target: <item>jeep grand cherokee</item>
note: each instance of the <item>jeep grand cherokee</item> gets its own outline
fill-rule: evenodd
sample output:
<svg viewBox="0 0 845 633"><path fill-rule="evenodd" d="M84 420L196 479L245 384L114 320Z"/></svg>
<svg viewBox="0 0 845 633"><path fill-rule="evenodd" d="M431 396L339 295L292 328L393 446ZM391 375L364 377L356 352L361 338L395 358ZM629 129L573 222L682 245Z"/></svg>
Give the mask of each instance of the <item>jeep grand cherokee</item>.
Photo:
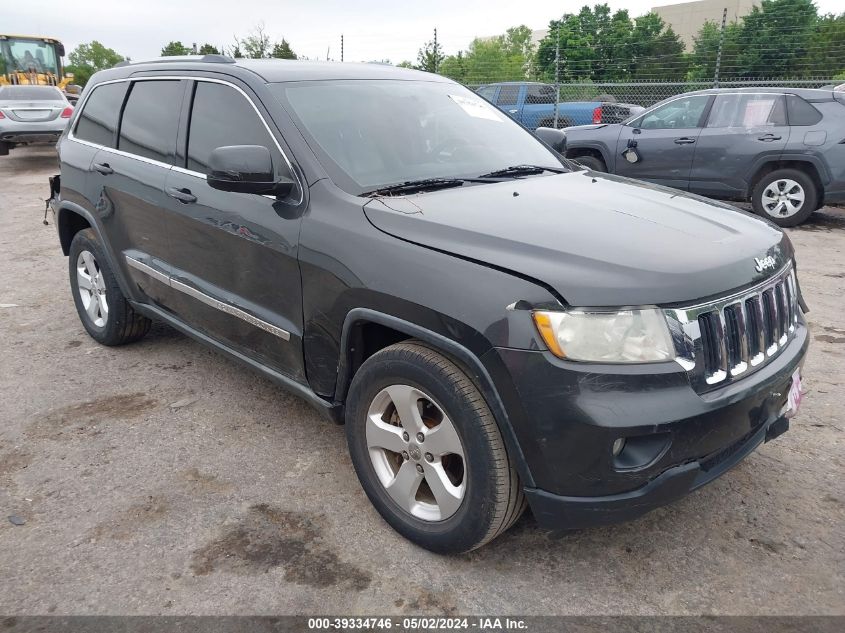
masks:
<svg viewBox="0 0 845 633"><path fill-rule="evenodd" d="M91 337L107 346L138 341L156 318L217 349L303 397L328 417L345 424L351 458L364 490L385 520L408 539L437 552L457 552L479 547L507 529L529 504L541 526L576 529L635 517L702 486L787 429L800 400L800 367L809 343L791 243L778 228L759 218L689 194L575 167L498 110L456 83L434 75L377 65L238 60L210 57L125 65L93 76L59 148L62 175L53 179L52 207L79 317Z"/></svg>

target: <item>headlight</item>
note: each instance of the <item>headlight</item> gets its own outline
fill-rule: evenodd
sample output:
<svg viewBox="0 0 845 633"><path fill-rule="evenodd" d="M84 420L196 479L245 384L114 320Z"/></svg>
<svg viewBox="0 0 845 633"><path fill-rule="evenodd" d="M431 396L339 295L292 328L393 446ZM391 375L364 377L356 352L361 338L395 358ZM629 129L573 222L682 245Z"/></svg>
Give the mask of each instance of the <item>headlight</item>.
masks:
<svg viewBox="0 0 845 633"><path fill-rule="evenodd" d="M676 356L673 343L663 312L656 309L641 309L609 312L575 310L566 312L548 311L534 311L533 317L538 330L550 351L560 358L583 361L618 363L652 362L670 360Z"/></svg>

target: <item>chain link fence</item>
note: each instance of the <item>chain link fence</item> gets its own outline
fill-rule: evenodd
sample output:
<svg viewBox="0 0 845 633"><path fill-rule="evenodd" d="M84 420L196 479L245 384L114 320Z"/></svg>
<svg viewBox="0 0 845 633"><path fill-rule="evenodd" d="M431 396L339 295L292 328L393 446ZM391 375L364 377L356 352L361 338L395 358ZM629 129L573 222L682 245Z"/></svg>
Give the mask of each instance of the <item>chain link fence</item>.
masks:
<svg viewBox="0 0 845 633"><path fill-rule="evenodd" d="M715 87L713 81L682 82L641 81L640 82L564 83L560 84L560 98L561 102L578 101L606 101L631 104L649 107L662 100L683 93ZM817 88L842 82L827 78L794 80L778 79L767 80L753 79L734 79L719 82L720 88L761 87ZM467 86L474 90L484 84L471 84Z"/></svg>

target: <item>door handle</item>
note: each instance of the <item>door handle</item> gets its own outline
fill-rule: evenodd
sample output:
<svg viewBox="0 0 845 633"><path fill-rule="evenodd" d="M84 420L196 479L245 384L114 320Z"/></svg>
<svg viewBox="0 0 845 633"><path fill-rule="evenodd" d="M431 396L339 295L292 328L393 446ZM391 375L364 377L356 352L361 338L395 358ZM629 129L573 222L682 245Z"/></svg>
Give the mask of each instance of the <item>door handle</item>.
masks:
<svg viewBox="0 0 845 633"><path fill-rule="evenodd" d="M92 166L94 170L103 175L109 175L115 173L108 163L96 163Z"/></svg>
<svg viewBox="0 0 845 633"><path fill-rule="evenodd" d="M184 188L167 187L166 190L167 195L177 200L182 203L187 204L196 202L197 197L191 193L190 189Z"/></svg>
<svg viewBox="0 0 845 633"><path fill-rule="evenodd" d="M761 141L768 142L777 140L781 140L782 136L776 136L771 134L767 134L765 135L757 138Z"/></svg>
<svg viewBox="0 0 845 633"><path fill-rule="evenodd" d="M516 113L519 111L516 109L511 109L507 111L512 114Z"/></svg>
<svg viewBox="0 0 845 633"><path fill-rule="evenodd" d="M674 143L677 144L681 145L688 144L692 144L696 142L697 141L693 138L687 137L682 137L674 140Z"/></svg>

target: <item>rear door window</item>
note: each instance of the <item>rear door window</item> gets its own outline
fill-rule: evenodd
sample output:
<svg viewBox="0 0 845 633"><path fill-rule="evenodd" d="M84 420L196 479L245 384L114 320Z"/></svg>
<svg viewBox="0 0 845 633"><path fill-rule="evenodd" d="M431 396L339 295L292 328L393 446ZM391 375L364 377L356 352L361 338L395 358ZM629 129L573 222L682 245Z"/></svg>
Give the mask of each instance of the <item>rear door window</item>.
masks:
<svg viewBox="0 0 845 633"><path fill-rule="evenodd" d="M500 89L496 103L499 106L509 106L517 104L520 87L519 85L503 85Z"/></svg>
<svg viewBox="0 0 845 633"><path fill-rule="evenodd" d="M555 97L555 87L548 85L528 85L525 100L525 104L553 104L556 102Z"/></svg>
<svg viewBox="0 0 845 633"><path fill-rule="evenodd" d="M188 139L187 169L207 175L210 154L217 147L237 145L260 145L269 148L278 175L283 159L270 134L252 105L243 95L232 87L224 84L197 81L190 120Z"/></svg>
<svg viewBox="0 0 845 633"><path fill-rule="evenodd" d="M119 130L118 149L142 157L168 164L172 164L176 146L176 140L180 110L183 94L183 83L178 80L134 81L125 106Z"/></svg>
<svg viewBox="0 0 845 633"><path fill-rule="evenodd" d="M115 134L119 120L120 112L129 83L125 81L97 86L87 99L79 116L74 133L75 138L111 148L115 148Z"/></svg>
<svg viewBox="0 0 845 633"><path fill-rule="evenodd" d="M753 128L771 126L786 126L786 112L784 96L776 94L756 94L738 93L736 94L721 94L716 97L707 124L707 128Z"/></svg>

